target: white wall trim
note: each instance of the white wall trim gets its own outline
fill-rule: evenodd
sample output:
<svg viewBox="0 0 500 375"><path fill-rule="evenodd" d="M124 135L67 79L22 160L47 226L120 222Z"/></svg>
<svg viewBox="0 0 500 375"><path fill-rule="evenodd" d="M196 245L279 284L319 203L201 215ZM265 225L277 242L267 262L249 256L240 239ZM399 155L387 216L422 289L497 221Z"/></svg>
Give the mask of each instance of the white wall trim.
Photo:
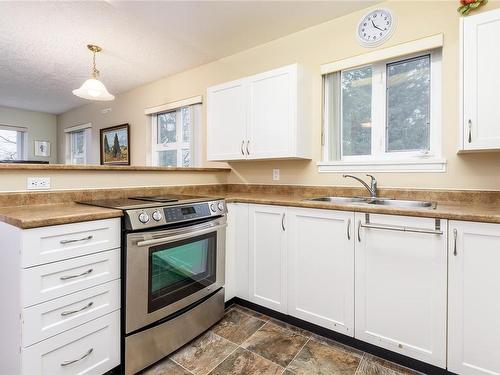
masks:
<svg viewBox="0 0 500 375"><path fill-rule="evenodd" d="M438 34L432 36L396 45L395 46L382 49L349 58L328 63L321 66L321 73L322 75L372 63L380 61L394 58L427 50L443 47L443 34Z"/></svg>
<svg viewBox="0 0 500 375"><path fill-rule="evenodd" d="M383 160L361 161L339 161L319 162L317 163L319 172L395 172L399 173L404 172L446 172L446 159L424 159L422 160Z"/></svg>
<svg viewBox="0 0 500 375"><path fill-rule="evenodd" d="M147 108L143 111L147 115L151 115L159 113L179 109L177 108L185 107L191 105L198 104L202 104L204 98L200 95L201 96L197 96L185 99L164 104L152 107Z"/></svg>
<svg viewBox="0 0 500 375"><path fill-rule="evenodd" d="M6 130L23 132L27 132L29 128L25 127L16 126L0 124L0 130Z"/></svg>
<svg viewBox="0 0 500 375"><path fill-rule="evenodd" d="M70 127L64 129L64 132L67 133L73 132L85 129L90 128L92 127L92 123L86 123L84 124L78 125Z"/></svg>

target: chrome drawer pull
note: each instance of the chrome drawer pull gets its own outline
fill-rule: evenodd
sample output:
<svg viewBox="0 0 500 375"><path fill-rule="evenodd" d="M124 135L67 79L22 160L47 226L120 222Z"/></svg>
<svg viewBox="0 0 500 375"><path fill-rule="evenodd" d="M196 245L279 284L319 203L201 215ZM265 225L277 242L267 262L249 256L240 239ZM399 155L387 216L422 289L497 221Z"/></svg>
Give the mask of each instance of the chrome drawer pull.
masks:
<svg viewBox="0 0 500 375"><path fill-rule="evenodd" d="M349 217L347 225L347 239L349 240L351 239L350 232L351 223L351 219Z"/></svg>
<svg viewBox="0 0 500 375"><path fill-rule="evenodd" d="M281 224L283 232L284 231L286 230L284 223L285 217L285 213L283 213L282 216Z"/></svg>
<svg viewBox="0 0 500 375"><path fill-rule="evenodd" d="M94 349L92 348L88 350L84 355L77 359L65 361L60 364L61 367L67 366L80 361L84 359L90 355L93 351Z"/></svg>
<svg viewBox="0 0 500 375"><path fill-rule="evenodd" d="M470 118L468 121L468 143L471 143L472 141L472 133L471 135L472 129L472 122Z"/></svg>
<svg viewBox="0 0 500 375"><path fill-rule="evenodd" d="M249 149L249 145L250 141L248 139L247 143L246 148L247 155L250 155Z"/></svg>
<svg viewBox="0 0 500 375"><path fill-rule="evenodd" d="M358 238L358 242L359 242L363 241L361 239L360 232L362 224L360 219L358 222L357 234Z"/></svg>
<svg viewBox="0 0 500 375"><path fill-rule="evenodd" d="M453 229L454 243L454 248L453 255L456 256L457 256L457 238L458 232L457 234L457 229Z"/></svg>
<svg viewBox="0 0 500 375"><path fill-rule="evenodd" d="M60 279L61 280L67 280L79 277L84 276L93 272L93 270L92 268L80 274L76 275L61 276Z"/></svg>
<svg viewBox="0 0 500 375"><path fill-rule="evenodd" d="M63 240L60 241L60 244L66 244L73 243L77 242L86 241L93 239L93 235L90 235L84 238L79 239Z"/></svg>
<svg viewBox="0 0 500 375"><path fill-rule="evenodd" d="M245 155L243 148L245 141L243 140L241 144L240 150L241 150L242 155Z"/></svg>
<svg viewBox="0 0 500 375"><path fill-rule="evenodd" d="M374 224L369 223L365 224L360 223L362 224L359 225L364 228L395 231L404 232L418 233L431 234L442 235L443 231L436 229L435 230L429 229L425 229L409 227L399 226L388 225Z"/></svg>
<svg viewBox="0 0 500 375"><path fill-rule="evenodd" d="M80 312L89 308L92 306L93 306L93 302L89 302L87 305L79 309L70 311L65 311L61 312L61 316L66 316L74 314Z"/></svg>

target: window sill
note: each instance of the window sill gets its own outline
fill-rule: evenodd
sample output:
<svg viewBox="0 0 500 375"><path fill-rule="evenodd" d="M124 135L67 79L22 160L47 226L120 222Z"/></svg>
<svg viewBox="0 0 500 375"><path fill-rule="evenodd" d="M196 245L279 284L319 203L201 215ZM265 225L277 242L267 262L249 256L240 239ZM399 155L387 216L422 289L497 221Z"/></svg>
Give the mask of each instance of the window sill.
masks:
<svg viewBox="0 0 500 375"><path fill-rule="evenodd" d="M376 160L354 161L330 161L317 163L319 172L393 172L445 172L446 168L446 159L436 159L423 159L401 160Z"/></svg>

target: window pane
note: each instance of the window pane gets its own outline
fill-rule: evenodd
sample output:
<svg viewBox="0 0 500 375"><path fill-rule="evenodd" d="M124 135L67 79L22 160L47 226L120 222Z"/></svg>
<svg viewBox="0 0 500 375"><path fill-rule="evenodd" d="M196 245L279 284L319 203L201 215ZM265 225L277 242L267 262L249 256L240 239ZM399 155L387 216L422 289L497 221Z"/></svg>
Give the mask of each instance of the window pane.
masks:
<svg viewBox="0 0 500 375"><path fill-rule="evenodd" d="M157 143L160 144L171 143L175 143L177 135L176 132L176 111L159 114L157 117L158 128L157 129Z"/></svg>
<svg viewBox="0 0 500 375"><path fill-rule="evenodd" d="M341 86L342 92L342 156L363 155L371 155L371 121L372 81L372 70L370 66L342 72Z"/></svg>
<svg viewBox="0 0 500 375"><path fill-rule="evenodd" d="M17 141L18 137L17 131L0 129L0 160L15 160L19 158L18 152Z"/></svg>
<svg viewBox="0 0 500 375"><path fill-rule="evenodd" d="M387 143L386 147L387 151L429 150L430 144L430 55L420 57L387 65Z"/></svg>
<svg viewBox="0 0 500 375"><path fill-rule="evenodd" d="M182 119L182 136L183 142L190 142L191 136L190 137L191 125L191 114L190 107L185 107L181 109Z"/></svg>
<svg viewBox="0 0 500 375"><path fill-rule="evenodd" d="M190 167L191 165L191 154L189 149L182 149L182 166L185 167Z"/></svg>
<svg viewBox="0 0 500 375"><path fill-rule="evenodd" d="M80 130L82 131L78 131L70 133L71 141L71 150L70 148L71 156L71 164L85 164L85 130Z"/></svg>
<svg viewBox="0 0 500 375"><path fill-rule="evenodd" d="M162 151L158 152L158 160L159 166L172 166L176 167L177 165L177 150L165 150L167 151Z"/></svg>

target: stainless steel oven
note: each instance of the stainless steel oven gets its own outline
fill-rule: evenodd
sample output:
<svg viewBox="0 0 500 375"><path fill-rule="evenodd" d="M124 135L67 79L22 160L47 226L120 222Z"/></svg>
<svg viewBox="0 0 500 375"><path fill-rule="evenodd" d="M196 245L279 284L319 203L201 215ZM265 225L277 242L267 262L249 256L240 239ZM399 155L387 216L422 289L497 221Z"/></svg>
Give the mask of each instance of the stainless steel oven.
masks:
<svg viewBox="0 0 500 375"><path fill-rule="evenodd" d="M226 217L222 216L208 221L170 229L126 234L126 280L125 284L126 298L126 334L130 333L171 315L184 308L209 295L224 285L225 267L225 243Z"/></svg>

